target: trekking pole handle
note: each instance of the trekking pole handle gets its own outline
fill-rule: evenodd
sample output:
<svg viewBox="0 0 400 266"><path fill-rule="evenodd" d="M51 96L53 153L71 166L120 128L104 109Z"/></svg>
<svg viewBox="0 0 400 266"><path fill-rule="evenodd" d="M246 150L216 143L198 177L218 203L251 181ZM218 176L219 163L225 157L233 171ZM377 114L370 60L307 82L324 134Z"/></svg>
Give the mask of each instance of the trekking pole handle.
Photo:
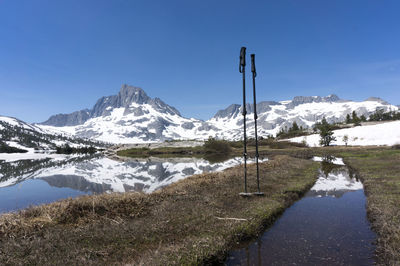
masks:
<svg viewBox="0 0 400 266"><path fill-rule="evenodd" d="M255 77L257 76L255 64L255 54L251 54L251 70L253 73L254 77Z"/></svg>
<svg viewBox="0 0 400 266"><path fill-rule="evenodd" d="M240 57L239 72L242 73L243 73L243 70L246 64L246 59L245 61L246 53L246 47L241 47L240 53Z"/></svg>

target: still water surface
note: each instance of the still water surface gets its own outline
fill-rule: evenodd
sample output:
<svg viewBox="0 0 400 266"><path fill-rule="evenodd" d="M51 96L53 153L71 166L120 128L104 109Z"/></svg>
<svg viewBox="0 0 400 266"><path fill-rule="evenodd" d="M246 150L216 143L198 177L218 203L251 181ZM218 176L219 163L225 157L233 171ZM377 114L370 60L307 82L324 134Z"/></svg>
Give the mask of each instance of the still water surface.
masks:
<svg viewBox="0 0 400 266"><path fill-rule="evenodd" d="M318 180L305 197L286 210L273 226L264 233L258 240L246 245L231 252L226 262L227 265L373 265L374 243L376 236L371 230L366 215L366 199L362 184L339 159L338 166L322 160L322 167Z"/></svg>
<svg viewBox="0 0 400 266"><path fill-rule="evenodd" d="M152 158L122 161L112 160L101 155L89 156L46 155L40 154L36 158L26 158L22 160L9 158L0 160L0 213L17 210L33 205L52 202L62 198L74 197L85 194L100 193L136 191L151 192L189 176L206 172L220 171L241 163L243 159L239 158L224 159L224 161L212 163L205 159L193 158Z"/></svg>

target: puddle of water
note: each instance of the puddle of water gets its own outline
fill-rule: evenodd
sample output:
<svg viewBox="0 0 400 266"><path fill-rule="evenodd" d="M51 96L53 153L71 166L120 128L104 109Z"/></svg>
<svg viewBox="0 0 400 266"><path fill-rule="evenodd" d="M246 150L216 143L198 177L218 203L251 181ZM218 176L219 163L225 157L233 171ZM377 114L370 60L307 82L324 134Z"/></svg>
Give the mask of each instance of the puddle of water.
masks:
<svg viewBox="0 0 400 266"><path fill-rule="evenodd" d="M112 192L140 191L149 193L192 175L208 172L221 171L225 169L242 163L242 158L230 158L220 162L212 163L205 159L193 158L151 158L126 161L117 161L101 156L79 156L47 155L39 154L36 160L33 154L31 158L20 160L15 159L0 160L0 213L19 209L38 204L47 203L69 197L74 197L85 194Z"/></svg>
<svg viewBox="0 0 400 266"><path fill-rule="evenodd" d="M353 177L347 168L341 164L342 161L338 160L339 165L333 165L328 173L322 169L316 183L304 197L289 208L284 213L271 228L266 231L258 240L231 252L226 262L227 265L319 265L323 264L332 265L373 265L375 233L371 231L365 210L366 200L362 184L357 178Z"/></svg>
<svg viewBox="0 0 400 266"><path fill-rule="evenodd" d="M322 157L314 156L311 160L319 162L323 162L332 164L337 165L345 165L342 158L332 157L334 156L328 156Z"/></svg>

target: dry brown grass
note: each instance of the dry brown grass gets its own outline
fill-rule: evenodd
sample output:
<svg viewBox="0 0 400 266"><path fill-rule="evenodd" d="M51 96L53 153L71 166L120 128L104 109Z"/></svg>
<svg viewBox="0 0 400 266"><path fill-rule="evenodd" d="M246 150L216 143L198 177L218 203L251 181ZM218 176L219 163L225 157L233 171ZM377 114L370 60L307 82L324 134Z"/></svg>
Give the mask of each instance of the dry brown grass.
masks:
<svg viewBox="0 0 400 266"><path fill-rule="evenodd" d="M367 208L368 216L374 230L378 234L377 247L377 252L378 264L385 265L400 265L400 150L386 148L379 150L371 150L355 153L342 153L346 161L351 167L357 171L363 181L367 198Z"/></svg>
<svg viewBox="0 0 400 266"><path fill-rule="evenodd" d="M176 264L203 264L223 261L225 255L237 242L254 237L277 218L283 210L296 200L313 185L317 176L318 163L286 156L276 156L273 160L260 164L262 191L267 192L265 197L242 198L237 194L243 190L242 167L238 166L219 173L213 173L193 176L169 186L162 190L151 194L133 193L85 196L27 209L17 213L7 214L0 216L0 264L121 264L171 265ZM249 191L256 191L255 170L254 165L249 167Z"/></svg>

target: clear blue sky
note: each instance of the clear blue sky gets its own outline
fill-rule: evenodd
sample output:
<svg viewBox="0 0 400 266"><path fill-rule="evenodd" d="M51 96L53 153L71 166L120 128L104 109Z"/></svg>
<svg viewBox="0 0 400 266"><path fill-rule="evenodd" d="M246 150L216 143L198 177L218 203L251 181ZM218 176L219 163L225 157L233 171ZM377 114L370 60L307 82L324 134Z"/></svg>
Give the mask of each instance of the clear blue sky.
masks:
<svg viewBox="0 0 400 266"><path fill-rule="evenodd" d="M207 119L229 104L241 102L241 76L237 69L240 46L247 46L248 54L256 52L258 100L286 100L298 95L326 95L333 93L344 99L362 100L370 96L381 97L394 104L400 104L400 1L370 0L338 0L332 1L310 0L249 1L237 0L146 0L17 0L0 0L0 115L13 116L29 122L40 122L57 113L65 113L92 107L99 97L116 94L123 83L141 87L152 97L158 97L179 110L184 116ZM248 74L248 97L251 96L251 82Z"/></svg>

